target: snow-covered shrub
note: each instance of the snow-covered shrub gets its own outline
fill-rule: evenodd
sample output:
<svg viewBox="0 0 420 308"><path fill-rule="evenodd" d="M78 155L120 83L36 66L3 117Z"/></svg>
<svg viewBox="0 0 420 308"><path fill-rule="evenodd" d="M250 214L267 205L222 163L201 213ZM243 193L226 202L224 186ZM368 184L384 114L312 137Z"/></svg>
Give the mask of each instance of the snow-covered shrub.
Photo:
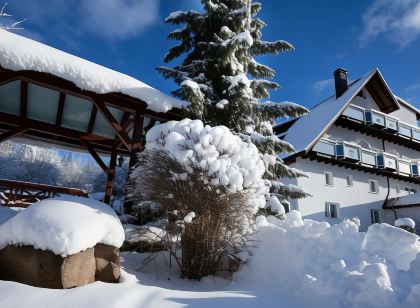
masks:
<svg viewBox="0 0 420 308"><path fill-rule="evenodd" d="M396 220L394 224L395 226L412 233L415 233L416 231L415 227L415 223L413 219L409 218L400 218Z"/></svg>
<svg viewBox="0 0 420 308"><path fill-rule="evenodd" d="M260 158L258 150L254 144L243 142L239 137L232 134L227 127L220 126L216 127L204 126L200 120L185 119L179 122L173 121L153 127L147 134L145 150L140 154L139 162L131 176L133 180L129 190L133 197L158 203L166 214L168 219L167 229L182 231L181 239L182 255L182 273L184 277L198 279L206 275L213 274L221 269L222 260L226 255L233 256L238 253L245 243L247 235L253 230L253 218L258 209L265 206L265 199L268 189L262 177L265 171L264 163Z"/></svg>

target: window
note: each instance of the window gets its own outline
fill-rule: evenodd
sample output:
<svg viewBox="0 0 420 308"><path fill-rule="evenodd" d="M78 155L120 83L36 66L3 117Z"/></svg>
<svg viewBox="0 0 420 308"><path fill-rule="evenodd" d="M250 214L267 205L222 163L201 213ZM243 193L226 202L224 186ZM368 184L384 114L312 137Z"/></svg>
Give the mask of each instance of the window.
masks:
<svg viewBox="0 0 420 308"><path fill-rule="evenodd" d="M347 181L347 186L352 187L353 185L353 176L351 175L347 175L346 179Z"/></svg>
<svg viewBox="0 0 420 308"><path fill-rule="evenodd" d="M325 184L329 186L333 186L333 176L332 172L325 172Z"/></svg>
<svg viewBox="0 0 420 308"><path fill-rule="evenodd" d="M417 191L416 190L409 187L406 187L405 190L409 195L417 193Z"/></svg>
<svg viewBox="0 0 420 308"><path fill-rule="evenodd" d="M399 194L400 194L401 190L400 186L398 183L396 186L396 193Z"/></svg>
<svg viewBox="0 0 420 308"><path fill-rule="evenodd" d="M378 181L374 180L369 180L369 192L372 193L379 193L379 186Z"/></svg>
<svg viewBox="0 0 420 308"><path fill-rule="evenodd" d="M339 204L337 203L326 202L325 207L325 216L327 217L334 218L338 218L339 214Z"/></svg>
<svg viewBox="0 0 420 308"><path fill-rule="evenodd" d="M377 209L371 209L371 219L373 224L378 223L380 223L380 211Z"/></svg>

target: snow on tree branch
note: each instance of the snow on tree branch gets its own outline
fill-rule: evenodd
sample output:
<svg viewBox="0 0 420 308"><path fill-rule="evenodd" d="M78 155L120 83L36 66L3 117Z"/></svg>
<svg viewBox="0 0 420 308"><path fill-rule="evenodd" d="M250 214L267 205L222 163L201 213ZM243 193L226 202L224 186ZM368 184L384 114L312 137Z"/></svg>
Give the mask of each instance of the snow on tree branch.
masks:
<svg viewBox="0 0 420 308"><path fill-rule="evenodd" d="M26 17L25 19L11 23L12 24L7 25L0 22L0 29L9 30L21 30L24 28L18 26L25 21L26 21ZM3 6L0 11L0 17L11 17L13 16L5 12L5 9L8 3L6 2Z"/></svg>

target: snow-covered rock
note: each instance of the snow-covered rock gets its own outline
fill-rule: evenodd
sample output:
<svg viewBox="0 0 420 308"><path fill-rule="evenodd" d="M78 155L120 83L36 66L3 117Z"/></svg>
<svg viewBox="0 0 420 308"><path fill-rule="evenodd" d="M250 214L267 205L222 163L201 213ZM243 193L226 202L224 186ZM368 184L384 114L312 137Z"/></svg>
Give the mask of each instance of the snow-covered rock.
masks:
<svg viewBox="0 0 420 308"><path fill-rule="evenodd" d="M41 201L33 204L17 215L0 225L0 250L8 245L28 245L33 246L37 249L53 251L56 255L66 256L71 255L95 246L96 244L100 243L119 248L123 244L124 238L124 230L114 210L107 205L98 201L86 198L65 196L57 198L47 199Z"/></svg>

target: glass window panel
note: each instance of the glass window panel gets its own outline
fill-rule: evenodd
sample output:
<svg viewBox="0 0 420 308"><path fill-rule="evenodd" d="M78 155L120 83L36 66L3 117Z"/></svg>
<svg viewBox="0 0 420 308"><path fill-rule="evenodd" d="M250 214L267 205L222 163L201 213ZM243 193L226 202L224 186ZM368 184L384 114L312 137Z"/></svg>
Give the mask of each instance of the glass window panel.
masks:
<svg viewBox="0 0 420 308"><path fill-rule="evenodd" d="M66 95L64 107L63 111L62 126L68 128L86 132L87 130L93 105L90 101L70 95Z"/></svg>
<svg viewBox="0 0 420 308"><path fill-rule="evenodd" d="M0 86L0 112L9 113L9 114L18 115L20 114L20 81L14 81Z"/></svg>
<svg viewBox="0 0 420 308"><path fill-rule="evenodd" d="M321 140L315 145L314 150L314 151L330 155L335 156L335 144L329 143Z"/></svg>
<svg viewBox="0 0 420 308"><path fill-rule="evenodd" d="M59 98L59 92L55 91L39 86L32 84L28 84L28 99L27 114L28 118L37 120L53 124L55 124L56 120Z"/></svg>
<svg viewBox="0 0 420 308"><path fill-rule="evenodd" d="M401 125L400 125L399 129L399 133L404 136L411 137L411 131L410 127L405 126Z"/></svg>
<svg viewBox="0 0 420 308"><path fill-rule="evenodd" d="M109 138L115 138L116 136L115 132L111 126L108 122L102 115L98 110L96 117L94 126L93 131L94 134ZM118 122L120 122L124 113L124 111L120 109L117 109L112 107L108 107L109 110Z"/></svg>
<svg viewBox="0 0 420 308"><path fill-rule="evenodd" d="M347 146L345 146L345 156L352 159L359 160L359 149L353 147Z"/></svg>
<svg viewBox="0 0 420 308"><path fill-rule="evenodd" d="M344 115L345 115L352 118L362 121L364 121L364 109L357 108L352 106L350 106L345 110Z"/></svg>

